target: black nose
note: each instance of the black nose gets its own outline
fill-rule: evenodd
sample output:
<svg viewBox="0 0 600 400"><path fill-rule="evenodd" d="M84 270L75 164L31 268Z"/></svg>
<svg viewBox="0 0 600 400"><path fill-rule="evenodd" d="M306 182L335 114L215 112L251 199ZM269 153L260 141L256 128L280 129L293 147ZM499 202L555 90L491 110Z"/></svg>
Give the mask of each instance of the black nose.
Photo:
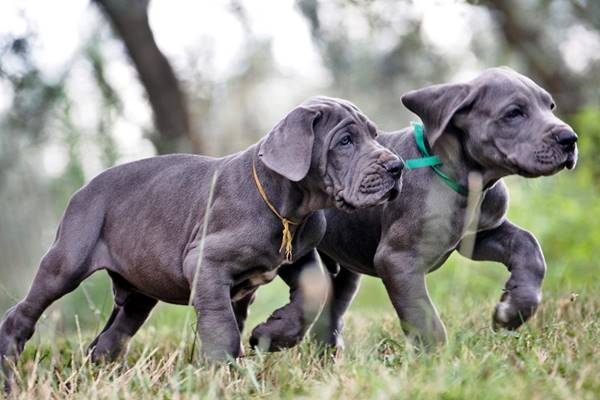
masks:
<svg viewBox="0 0 600 400"><path fill-rule="evenodd" d="M404 167L404 162L401 160L392 160L394 161L389 161L384 164L384 167L391 176L395 179L399 179L402 173L402 171Z"/></svg>
<svg viewBox="0 0 600 400"><path fill-rule="evenodd" d="M576 133L569 129L564 129L555 134L555 138L556 142L568 150L573 150L576 143L578 139Z"/></svg>

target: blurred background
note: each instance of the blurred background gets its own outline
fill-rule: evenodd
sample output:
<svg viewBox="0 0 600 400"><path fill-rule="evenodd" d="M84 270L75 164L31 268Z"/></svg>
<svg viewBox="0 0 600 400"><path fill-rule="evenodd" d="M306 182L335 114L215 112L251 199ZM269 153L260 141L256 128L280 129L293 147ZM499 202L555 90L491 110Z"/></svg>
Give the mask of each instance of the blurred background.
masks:
<svg viewBox="0 0 600 400"><path fill-rule="evenodd" d="M0 313L24 296L41 257L52 242L59 219L72 193L105 168L140 158L177 151L219 156L240 150L262 137L289 109L316 93L347 98L354 102L384 130L400 129L413 119L398 101L402 92L430 84L469 79L488 66L507 65L531 77L555 96L559 115L575 127L580 136L580 162L576 170L532 180L511 176L511 219L535 233L544 249L549 269L545 297L583 295L599 288L597 250L600 239L600 108L600 2L589 0L483 0L479 1L393 0L262 0L182 1L154 0L73 0L69 1L3 0L0 4ZM454 255L444 268L428 277L432 295L443 314L461 303L486 304L479 308L487 319L508 275L501 265L472 262ZM85 329L98 330L112 306L110 284L101 272L47 312L45 324L59 332L74 329L76 314ZM378 280L367 279L351 312L394 312ZM280 280L260 289L250 322L258 322L288 297ZM156 327L183 318L186 308L162 305L152 316Z"/></svg>

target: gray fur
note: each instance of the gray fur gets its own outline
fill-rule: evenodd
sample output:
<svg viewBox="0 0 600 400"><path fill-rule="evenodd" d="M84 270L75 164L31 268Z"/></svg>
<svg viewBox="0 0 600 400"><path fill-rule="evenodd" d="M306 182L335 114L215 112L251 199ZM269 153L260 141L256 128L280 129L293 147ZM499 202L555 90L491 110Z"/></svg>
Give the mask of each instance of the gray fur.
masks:
<svg viewBox="0 0 600 400"><path fill-rule="evenodd" d="M324 208L337 206L346 210L381 204L400 190L398 182L403 164L395 155L375 141L376 128L353 104L340 99L317 97L292 110L265 138L245 151L223 158L214 158L191 155L174 155L155 157L111 168L95 178L72 197L60 224L55 241L43 259L28 295L7 313L0 326L0 357L6 374L8 361L17 360L43 311L54 301L74 289L88 276L101 269L107 270L114 283L115 307L107 325L90 346L93 360L113 359L120 354L129 338L135 334L158 301L180 304L192 303L196 309L203 356L213 361L241 355L240 332L257 287L273 279L286 258L279 251L282 235L282 224L261 198L253 180L252 167L254 161L259 177L271 202L283 216L302 223L294 229L293 259L297 260L311 251L321 239L325 231ZM206 235L202 237L212 179L216 175ZM340 143L345 135L350 135L351 143Z"/></svg>
<svg viewBox="0 0 600 400"><path fill-rule="evenodd" d="M541 301L541 287L546 268L544 257L536 237L507 220L508 193L502 177L513 174L529 177L554 174L565 168L574 168L577 158L576 135L570 127L554 115L552 97L529 79L507 68L493 68L468 83L437 85L410 92L402 97L402 102L422 119L433 154L440 156L444 162L443 170L464 185L468 185L468 177L480 176L484 190L479 199L481 213L476 226L473 212L467 215L467 199L446 186L430 168L412 170L404 174L402 193L396 200L380 207L358 211L350 216L335 210L326 210L327 232L318 248L328 270L340 273L333 278L333 293L320 319L331 321L324 327L318 320L315 335L326 344L339 347L341 343L342 316L357 290L360 273L381 277L400 319L402 328L413 341L426 347L446 342L446 330L427 292L424 275L439 268L453 251L457 250L473 260L488 260L503 263L511 273L493 316L493 327L515 329L533 315ZM295 278L302 270L292 265L280 270L280 275L292 288L291 302L254 330L251 341L255 345L261 337L269 337L271 351L300 341L316 315L305 315ZM419 158L411 127L397 132L380 135L379 141L406 159ZM470 252L468 242L474 243Z"/></svg>

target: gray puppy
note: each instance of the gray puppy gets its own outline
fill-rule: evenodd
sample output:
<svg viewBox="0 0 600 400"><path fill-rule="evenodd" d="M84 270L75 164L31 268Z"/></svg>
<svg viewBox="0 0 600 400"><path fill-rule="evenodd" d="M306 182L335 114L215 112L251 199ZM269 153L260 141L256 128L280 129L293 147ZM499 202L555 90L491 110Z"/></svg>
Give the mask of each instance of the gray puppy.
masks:
<svg viewBox="0 0 600 400"><path fill-rule="evenodd" d="M223 158L213 158L191 155L173 155L151 158L109 169L95 178L72 197L61 222L54 243L43 258L28 295L7 313L0 327L0 353L6 373L8 360L16 361L42 313L51 303L72 290L95 271L106 269L114 282L115 307L106 326L90 347L93 359L112 359L121 353L127 341L141 326L158 300L178 304L192 303L196 309L203 356L214 361L241 355L240 334L257 286L273 280L279 266L297 260L316 246L325 232L324 208L335 207L346 210L378 205L397 194L403 162L376 141L376 128L355 106L345 100L317 97L292 110L265 138L245 151Z"/></svg>
<svg viewBox="0 0 600 400"><path fill-rule="evenodd" d="M442 160L441 177L431 168L414 169L404 175L402 196L384 206L360 211L349 216L334 210L326 210L327 232L318 249L330 271L341 269L333 279L333 292L320 322L329 320L328 328L315 332L317 338L332 346L341 346L342 317L358 288L360 273L381 277L406 334L418 344L428 346L446 341L446 331L427 292L424 275L439 268L454 250L473 260L487 260L503 263L511 273L493 316L493 326L515 330L534 313L541 301L541 287L546 268L544 257L536 237L507 220L508 193L502 177L515 174L527 177L550 175L575 166L577 157L577 136L570 127L553 114L554 102L548 93L526 77L506 68L493 68L468 83L437 85L410 92L402 97L403 104L422 119L429 148L425 149ZM260 338L267 338L272 350L293 345L301 339L315 316L305 312L298 280L301 270L292 265L279 272L291 288L291 301L254 330L250 343L256 345ZM406 159L416 159L423 156L416 143L413 127L398 132L379 135L379 141ZM302 262L306 269L314 261L309 254ZM469 197L465 192L470 179L472 185ZM481 214L474 212L479 206Z"/></svg>

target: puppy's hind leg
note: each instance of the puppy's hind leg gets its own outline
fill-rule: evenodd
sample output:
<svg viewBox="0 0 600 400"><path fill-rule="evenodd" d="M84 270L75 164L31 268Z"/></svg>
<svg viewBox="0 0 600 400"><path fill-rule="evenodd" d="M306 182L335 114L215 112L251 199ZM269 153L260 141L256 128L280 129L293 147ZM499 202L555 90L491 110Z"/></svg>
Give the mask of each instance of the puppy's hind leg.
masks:
<svg viewBox="0 0 600 400"><path fill-rule="evenodd" d="M119 276L111 275L113 279L115 298L115 306L105 327L89 346L88 351L92 353L92 362L107 361L114 361L123 351L128 341L141 327L158 301L157 300L136 292L131 289Z"/></svg>
<svg viewBox="0 0 600 400"><path fill-rule="evenodd" d="M94 271L88 262L98 238L103 218L103 211L98 207L89 207L83 208L77 194L71 201L59 228L55 241L41 261L39 268L28 293L24 299L8 311L0 325L0 375L4 376L5 388L8 392L11 382L11 374L10 363L16 363L25 345L26 341L32 337L37 322L46 308L59 298L72 291L87 277Z"/></svg>

